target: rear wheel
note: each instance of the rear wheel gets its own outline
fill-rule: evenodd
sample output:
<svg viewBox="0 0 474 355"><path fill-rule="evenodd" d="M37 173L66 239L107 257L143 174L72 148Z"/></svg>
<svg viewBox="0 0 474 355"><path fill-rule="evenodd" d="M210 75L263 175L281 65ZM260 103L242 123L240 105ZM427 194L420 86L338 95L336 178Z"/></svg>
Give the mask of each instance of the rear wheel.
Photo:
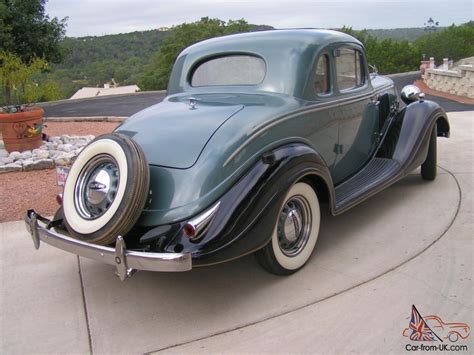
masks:
<svg viewBox="0 0 474 355"><path fill-rule="evenodd" d="M437 125L435 124L431 133L430 138L428 152L427 157L425 161L421 166L421 175L424 180L435 180L437 173Z"/></svg>
<svg viewBox="0 0 474 355"><path fill-rule="evenodd" d="M256 254L257 259L261 266L271 273L279 275L288 275L293 273L304 266L310 257L315 246L319 234L320 218L320 210L317 195L311 186L302 182L295 184L290 188L285 197L284 202L280 209L278 217L271 240L263 249L259 250Z"/></svg>
<svg viewBox="0 0 474 355"><path fill-rule="evenodd" d="M142 212L149 192L149 168L142 150L132 139L120 134L109 134L98 137L83 149L71 168L65 186L63 196L63 206L64 222L70 234L75 238L89 242L104 245L114 242L118 235L126 235L134 225Z"/></svg>
<svg viewBox="0 0 474 355"><path fill-rule="evenodd" d="M452 333L449 333L448 338L451 342L456 342L459 338L459 337L458 333L454 332L450 332Z"/></svg>

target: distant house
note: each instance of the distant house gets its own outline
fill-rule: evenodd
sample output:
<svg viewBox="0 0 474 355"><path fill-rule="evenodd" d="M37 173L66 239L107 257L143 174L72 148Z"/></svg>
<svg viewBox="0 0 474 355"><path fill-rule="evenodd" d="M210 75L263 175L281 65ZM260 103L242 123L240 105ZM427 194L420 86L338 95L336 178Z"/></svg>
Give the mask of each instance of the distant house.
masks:
<svg viewBox="0 0 474 355"><path fill-rule="evenodd" d="M104 88L90 87L84 87L77 91L70 99L77 99L94 97L101 96L113 95L126 94L134 93L140 91L140 88L136 85L120 86L116 87L112 87L108 84L104 84Z"/></svg>

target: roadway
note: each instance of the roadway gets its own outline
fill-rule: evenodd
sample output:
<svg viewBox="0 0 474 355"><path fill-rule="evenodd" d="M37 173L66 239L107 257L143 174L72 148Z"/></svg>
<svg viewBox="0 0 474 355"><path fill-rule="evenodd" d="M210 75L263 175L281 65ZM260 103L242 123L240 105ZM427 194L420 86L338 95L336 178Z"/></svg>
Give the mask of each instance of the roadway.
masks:
<svg viewBox="0 0 474 355"><path fill-rule="evenodd" d="M128 95L112 96L108 97L106 96L87 99L73 100L64 100L55 102L40 104L44 109L46 117L82 117L105 116L118 116L127 117L145 108L155 104L161 102L165 96L165 91L155 92L144 92ZM461 104L444 98L426 95L426 99L436 101L448 112L465 111L474 110L474 105ZM406 84L411 84L420 77L419 72L412 72L414 73L398 74L391 76L399 92Z"/></svg>

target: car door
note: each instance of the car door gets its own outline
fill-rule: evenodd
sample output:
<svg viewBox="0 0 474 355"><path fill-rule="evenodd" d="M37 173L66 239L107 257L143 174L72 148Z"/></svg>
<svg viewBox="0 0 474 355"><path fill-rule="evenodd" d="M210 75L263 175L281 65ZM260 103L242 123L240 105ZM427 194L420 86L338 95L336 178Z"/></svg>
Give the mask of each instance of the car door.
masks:
<svg viewBox="0 0 474 355"><path fill-rule="evenodd" d="M334 108L329 107L322 110L317 110L309 114L309 121L311 125L307 127L308 137L315 148L325 161L330 171L333 171L337 156L337 151L333 150L338 140L338 123ZM332 73L332 64L329 51L323 50L315 60L310 78L308 92L312 102L317 104L326 103L331 104L334 99L334 89Z"/></svg>
<svg viewBox="0 0 474 355"><path fill-rule="evenodd" d="M366 64L362 49L355 45L341 45L333 50L335 86L339 103L336 114L338 123L338 142L334 149L338 153L333 171L332 170L334 184L341 182L360 170L369 159L376 146L378 135L378 118L376 104L373 97L373 91L368 77Z"/></svg>

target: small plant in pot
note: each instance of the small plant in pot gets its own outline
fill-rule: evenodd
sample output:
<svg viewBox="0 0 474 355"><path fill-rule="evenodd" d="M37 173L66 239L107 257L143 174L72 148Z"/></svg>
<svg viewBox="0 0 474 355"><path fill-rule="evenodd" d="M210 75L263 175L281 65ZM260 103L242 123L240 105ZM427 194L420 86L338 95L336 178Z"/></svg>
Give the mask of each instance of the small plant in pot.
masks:
<svg viewBox="0 0 474 355"><path fill-rule="evenodd" d="M27 64L21 61L21 59L10 53L6 52L0 52L0 82L3 93L3 106L0 111L0 129L7 152L31 150L38 147L42 144L42 135L44 110L39 107L35 107L30 104L25 104L31 94L28 93L35 89L35 85L31 83L31 77L39 73L46 68L47 64L45 60L37 58Z"/></svg>

